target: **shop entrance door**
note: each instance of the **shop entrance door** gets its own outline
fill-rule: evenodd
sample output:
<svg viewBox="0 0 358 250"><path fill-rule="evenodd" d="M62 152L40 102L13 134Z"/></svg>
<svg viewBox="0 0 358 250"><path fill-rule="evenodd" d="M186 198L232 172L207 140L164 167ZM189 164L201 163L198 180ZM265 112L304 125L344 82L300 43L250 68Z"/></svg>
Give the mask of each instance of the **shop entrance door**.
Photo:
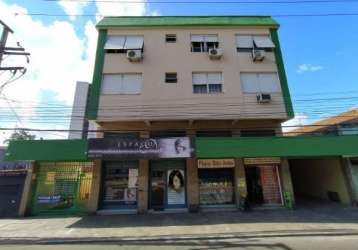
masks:
<svg viewBox="0 0 358 250"><path fill-rule="evenodd" d="M152 170L151 173L151 208L155 210L164 210L165 204L166 185L165 176L165 171L163 170Z"/></svg>
<svg viewBox="0 0 358 250"><path fill-rule="evenodd" d="M150 200L149 205L151 209L156 210L163 210L169 208L186 208L186 196L185 173L185 161L173 160L160 160L151 162L150 187Z"/></svg>

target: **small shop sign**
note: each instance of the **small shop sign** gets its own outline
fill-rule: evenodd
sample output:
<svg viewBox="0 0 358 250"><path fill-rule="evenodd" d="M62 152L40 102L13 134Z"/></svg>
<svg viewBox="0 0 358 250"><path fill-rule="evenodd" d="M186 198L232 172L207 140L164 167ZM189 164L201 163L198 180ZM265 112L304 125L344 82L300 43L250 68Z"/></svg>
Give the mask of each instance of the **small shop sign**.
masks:
<svg viewBox="0 0 358 250"><path fill-rule="evenodd" d="M61 197L60 195L57 195L53 196L38 196L37 198L37 202L40 204L56 204L60 202L61 201Z"/></svg>
<svg viewBox="0 0 358 250"><path fill-rule="evenodd" d="M194 151L190 137L156 138L113 138L97 138L89 139L88 154L88 159L104 159L108 160L133 159L149 159L172 158L187 158L191 157Z"/></svg>
<svg viewBox="0 0 358 250"><path fill-rule="evenodd" d="M244 164L247 165L251 165L268 164L280 164L280 157L265 157L261 158L244 158Z"/></svg>
<svg viewBox="0 0 358 250"><path fill-rule="evenodd" d="M198 162L198 168L231 168L235 167L235 160L233 159L199 159Z"/></svg>

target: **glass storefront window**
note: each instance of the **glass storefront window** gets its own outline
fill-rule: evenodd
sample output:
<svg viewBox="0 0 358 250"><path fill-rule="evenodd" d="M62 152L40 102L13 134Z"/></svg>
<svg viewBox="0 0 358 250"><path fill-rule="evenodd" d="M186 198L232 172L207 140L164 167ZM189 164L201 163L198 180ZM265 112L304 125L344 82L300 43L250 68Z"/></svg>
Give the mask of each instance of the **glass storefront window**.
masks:
<svg viewBox="0 0 358 250"><path fill-rule="evenodd" d="M106 162L105 164L103 178L103 186L102 207L106 209L127 208L135 208L137 204L138 173L137 162L126 161L128 162Z"/></svg>
<svg viewBox="0 0 358 250"><path fill-rule="evenodd" d="M234 204L234 196L233 173L233 168L228 168L224 169L199 169L199 173L200 205L213 205Z"/></svg>

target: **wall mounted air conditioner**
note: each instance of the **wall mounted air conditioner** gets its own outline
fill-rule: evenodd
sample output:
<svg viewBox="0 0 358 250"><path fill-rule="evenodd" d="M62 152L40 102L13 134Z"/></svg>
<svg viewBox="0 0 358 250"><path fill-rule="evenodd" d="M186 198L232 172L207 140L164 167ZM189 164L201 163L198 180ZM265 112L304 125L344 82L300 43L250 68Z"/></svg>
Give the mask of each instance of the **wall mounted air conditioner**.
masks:
<svg viewBox="0 0 358 250"><path fill-rule="evenodd" d="M265 93L258 93L257 96L257 102L260 103L270 103L271 101L271 94Z"/></svg>
<svg viewBox="0 0 358 250"><path fill-rule="evenodd" d="M221 59L223 55L223 49L219 48L212 48L208 50L209 57L210 59L215 60Z"/></svg>
<svg viewBox="0 0 358 250"><path fill-rule="evenodd" d="M127 57L129 61L133 62L137 62L142 60L143 56L142 51L140 50L128 50L127 53Z"/></svg>
<svg viewBox="0 0 358 250"><path fill-rule="evenodd" d="M264 60L265 58L265 51L263 50L253 49L252 52L252 57L254 62L260 62Z"/></svg>

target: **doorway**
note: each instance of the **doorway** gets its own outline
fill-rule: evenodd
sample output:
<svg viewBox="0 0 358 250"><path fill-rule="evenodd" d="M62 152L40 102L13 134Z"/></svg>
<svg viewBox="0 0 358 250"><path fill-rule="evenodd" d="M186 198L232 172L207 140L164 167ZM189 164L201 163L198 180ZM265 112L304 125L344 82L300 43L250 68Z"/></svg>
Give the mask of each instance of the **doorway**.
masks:
<svg viewBox="0 0 358 250"><path fill-rule="evenodd" d="M253 206L262 205L282 205L282 195L280 181L277 166L270 165L264 166L246 166L245 170L248 199L249 203Z"/></svg>
<svg viewBox="0 0 358 250"><path fill-rule="evenodd" d="M185 165L185 161L173 160L159 160L157 161L151 161L150 182L150 194L149 205L150 209L161 211L172 208L186 208L186 186Z"/></svg>

